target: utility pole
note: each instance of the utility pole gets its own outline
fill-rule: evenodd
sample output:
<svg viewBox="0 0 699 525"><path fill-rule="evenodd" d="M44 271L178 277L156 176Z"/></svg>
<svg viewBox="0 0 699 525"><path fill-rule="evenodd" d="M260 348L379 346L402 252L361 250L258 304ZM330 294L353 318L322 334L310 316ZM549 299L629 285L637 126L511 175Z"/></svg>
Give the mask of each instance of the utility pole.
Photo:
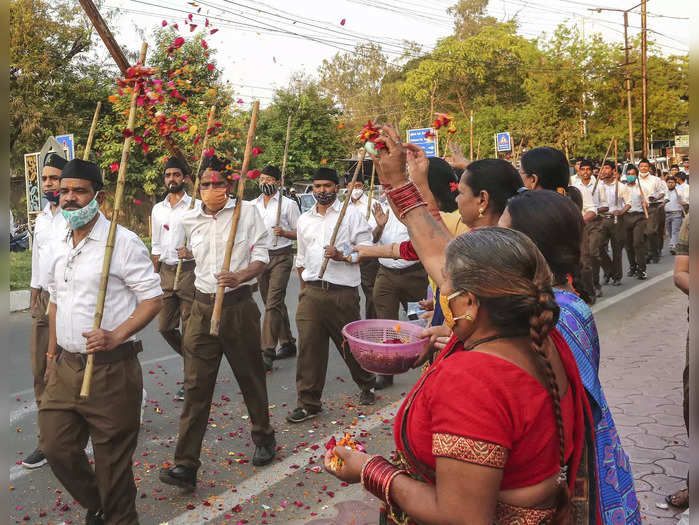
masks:
<svg viewBox="0 0 699 525"><path fill-rule="evenodd" d="M470 113L470 134L469 132L470 138L470 160L473 161L474 159L473 155L474 153L474 148L473 129L473 125L474 119L473 114L473 110L471 110Z"/></svg>
<svg viewBox="0 0 699 525"><path fill-rule="evenodd" d="M648 117L647 104L647 35L646 6L647 0L642 0L641 7L641 25L642 29L641 40L642 79L642 149L644 158L648 158L647 115Z"/></svg>
<svg viewBox="0 0 699 525"><path fill-rule="evenodd" d="M628 129L629 139L630 163L635 164L633 125L632 98L632 84L629 66L632 64L629 60L629 52L630 50L628 38L628 13L641 5L645 5L646 0L642 0L642 2L626 10L609 8L591 8L587 10L599 13L603 11L613 11L623 13L624 19L624 39L625 61L623 65L625 68L625 84L627 95ZM645 152L646 146L643 147Z"/></svg>

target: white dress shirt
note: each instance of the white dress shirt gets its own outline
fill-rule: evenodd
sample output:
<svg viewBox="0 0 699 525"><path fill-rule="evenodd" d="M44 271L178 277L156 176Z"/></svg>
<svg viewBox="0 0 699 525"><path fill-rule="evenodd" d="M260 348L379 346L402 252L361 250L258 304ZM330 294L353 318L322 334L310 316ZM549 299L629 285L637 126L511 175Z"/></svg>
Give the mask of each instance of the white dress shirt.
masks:
<svg viewBox="0 0 699 525"><path fill-rule="evenodd" d="M312 281L317 280L324 260L324 247L330 244L330 239L343 204L336 199L326 211L325 216L318 213L317 204L300 216L297 227L297 248L296 267L304 267L301 278L305 281ZM348 206L336 238L335 246L339 251L359 245L372 245L371 228L364 215L354 206ZM353 264L335 261L330 259L322 279L334 284L354 287L359 286L361 281L359 264Z"/></svg>
<svg viewBox="0 0 699 525"><path fill-rule="evenodd" d="M689 197L690 193L689 188L689 184L685 183L681 184L677 184L676 187L680 196L681 196L684 204L689 204Z"/></svg>
<svg viewBox="0 0 699 525"><path fill-rule="evenodd" d="M276 246L274 246L274 232L272 228L277 225L277 213L279 202L280 193L278 190L270 199L265 208L264 194L251 201L257 209L263 220L268 232L267 242L266 247L270 250L275 250L287 247L293 245L293 240L279 235ZM300 215L300 211L298 206L295 201L281 195L282 201L279 225L282 229L289 231L296 230L298 219Z"/></svg>
<svg viewBox="0 0 699 525"><path fill-rule="evenodd" d="M595 184L595 179L593 175L589 180L588 184L584 184L582 180L578 177L573 185L580 190L583 200L582 215L584 216L590 212L594 212L596 215L598 205L596 196L597 192L596 190L594 196L592 192Z"/></svg>
<svg viewBox="0 0 699 525"><path fill-rule="evenodd" d="M599 182L596 195L599 208L609 208L606 214L612 214L623 209L628 201L628 193L627 188L624 184L615 182L608 184L605 182Z"/></svg>
<svg viewBox="0 0 699 525"><path fill-rule="evenodd" d="M641 197L639 189L638 182L634 183L636 184L626 186L627 192L627 203L631 204L629 212L644 212L641 201ZM647 197L644 192L645 199L647 203Z"/></svg>
<svg viewBox="0 0 699 525"><path fill-rule="evenodd" d="M67 231L67 223L62 214L61 209L57 207L55 215L52 213L50 205L48 202L36 219L34 229L34 236L32 246L32 262L30 288L48 291L48 276L52 260L55 254L51 246L56 239L64 239Z"/></svg>
<svg viewBox="0 0 699 525"><path fill-rule="evenodd" d="M152 215L151 228L152 226L151 251L152 255L158 255L160 262L170 265L178 265L177 249L185 245L183 244L177 245L175 241L174 234L175 226L181 221L183 216L190 208L192 198L186 192L183 197L172 207L168 196L162 201L155 204L152 210ZM196 200L195 206L201 201Z"/></svg>
<svg viewBox="0 0 699 525"><path fill-rule="evenodd" d="M665 207L666 211L671 212L678 212L682 211L682 205L686 203L682 194L680 190L676 186L675 189L671 190L668 189L665 195L666 202Z"/></svg>
<svg viewBox="0 0 699 525"><path fill-rule="evenodd" d="M639 173L637 179L637 183L640 183L642 188L644 197L650 204L649 197L653 197L657 199L660 195L666 193L667 187L662 179L649 173L644 175Z"/></svg>
<svg viewBox="0 0 699 525"><path fill-rule="evenodd" d="M235 207L235 200L229 199L222 210L214 215L204 214L203 205L197 205L194 209L187 212L175 229L175 238L179 246L183 246L186 234L187 246L192 252L196 261L195 274L195 288L203 293L211 294L216 292L218 285L214 275L221 272ZM253 261L260 261L267 265L269 261L267 246L267 230L255 206L251 202L243 201L230 262L229 271L236 272L248 268ZM257 281L253 278L233 288L225 288L226 292L245 285L252 285Z"/></svg>
<svg viewBox="0 0 699 525"><path fill-rule="evenodd" d="M388 214L388 219L382 234L376 245L391 245L394 243L401 243L410 239L407 228L395 215L390 207L384 208L384 212ZM381 265L391 269L403 269L417 264L420 261L408 261L403 259L383 258L377 259Z"/></svg>
<svg viewBox="0 0 699 525"><path fill-rule="evenodd" d="M376 201L372 199L372 209L369 215L369 219L366 219L367 215L367 210L369 202L368 195L365 191L360 198L355 201L351 199L350 204L354 206L368 222L372 230L372 231L376 228L377 224L373 214L373 206ZM348 192L348 198L351 198L351 192Z"/></svg>
<svg viewBox="0 0 699 525"><path fill-rule="evenodd" d="M51 246L55 253L49 272L50 301L57 305L56 318L56 328L57 344L67 351L86 353L86 340L81 333L92 331L110 221L99 211L99 218L88 235L74 247L71 232L67 230L63 238L54 241ZM137 235L118 225L113 250L101 328L112 331L126 321L140 302L162 295L159 275L155 272L146 247Z"/></svg>

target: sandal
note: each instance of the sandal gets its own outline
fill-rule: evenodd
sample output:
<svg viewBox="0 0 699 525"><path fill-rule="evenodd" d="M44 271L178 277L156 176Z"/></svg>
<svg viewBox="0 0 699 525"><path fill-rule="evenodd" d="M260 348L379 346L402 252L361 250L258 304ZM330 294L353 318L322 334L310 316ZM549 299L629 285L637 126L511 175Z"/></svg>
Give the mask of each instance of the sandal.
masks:
<svg viewBox="0 0 699 525"><path fill-rule="evenodd" d="M689 502L688 489L685 488L680 490L673 494L665 497L665 501L667 504L677 508L682 509L688 508Z"/></svg>

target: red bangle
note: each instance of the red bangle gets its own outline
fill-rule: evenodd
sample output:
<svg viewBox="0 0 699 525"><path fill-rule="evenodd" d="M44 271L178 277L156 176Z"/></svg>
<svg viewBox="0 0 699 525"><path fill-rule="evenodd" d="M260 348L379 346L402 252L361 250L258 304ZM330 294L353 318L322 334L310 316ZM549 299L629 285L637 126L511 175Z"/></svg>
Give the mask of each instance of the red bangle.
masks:
<svg viewBox="0 0 699 525"><path fill-rule="evenodd" d="M374 456L367 461L362 468L360 476L360 480L364 488L379 499L390 505L390 499L389 495L390 489L390 484L397 475L406 472L396 468L384 458L380 456Z"/></svg>
<svg viewBox="0 0 699 525"><path fill-rule="evenodd" d="M391 190L387 192L387 195L391 200L398 210L398 215L401 220L408 212L416 208L426 204L420 192L417 188L414 183L409 181L409 182L397 188Z"/></svg>

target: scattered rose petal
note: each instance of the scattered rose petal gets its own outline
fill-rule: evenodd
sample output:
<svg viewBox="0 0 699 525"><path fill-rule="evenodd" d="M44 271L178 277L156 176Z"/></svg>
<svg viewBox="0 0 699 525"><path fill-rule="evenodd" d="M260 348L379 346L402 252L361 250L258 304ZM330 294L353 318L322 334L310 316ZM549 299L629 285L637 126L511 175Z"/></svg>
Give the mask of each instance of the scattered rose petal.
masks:
<svg viewBox="0 0 699 525"><path fill-rule="evenodd" d="M345 25L346 21L346 19L344 18L340 21L340 25L343 26Z"/></svg>
<svg viewBox="0 0 699 525"><path fill-rule="evenodd" d="M161 23L162 27L166 27L168 23L166 22L168 21L164 20Z"/></svg>
<svg viewBox="0 0 699 525"><path fill-rule="evenodd" d="M211 35L216 34L214 33L218 32L218 29L212 29L210 32Z"/></svg>
<svg viewBox="0 0 699 525"><path fill-rule="evenodd" d="M197 25L195 24L190 24L190 32L192 32L196 29Z"/></svg>

